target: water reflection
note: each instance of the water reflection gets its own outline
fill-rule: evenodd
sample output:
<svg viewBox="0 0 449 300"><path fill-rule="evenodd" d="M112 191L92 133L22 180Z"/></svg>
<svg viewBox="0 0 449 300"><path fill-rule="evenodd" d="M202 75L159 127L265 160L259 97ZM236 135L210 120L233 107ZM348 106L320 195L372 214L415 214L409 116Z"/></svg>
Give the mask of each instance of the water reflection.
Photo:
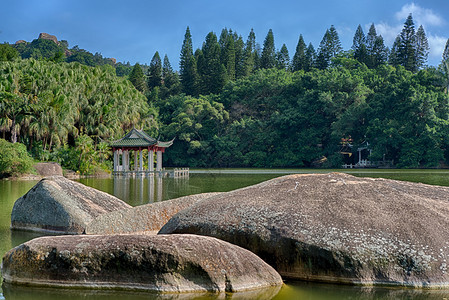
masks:
<svg viewBox="0 0 449 300"><path fill-rule="evenodd" d="M133 206L162 201L190 194L192 193L192 189L189 184L189 177L170 178L157 176L138 176L134 177L128 176L115 176L111 178L90 178L80 179L80 182L84 184L111 194Z"/></svg>
<svg viewBox="0 0 449 300"><path fill-rule="evenodd" d="M421 289L390 287L392 288L382 287L373 287L351 286L313 283L301 282L290 282L282 287L281 291L272 300L302 299L325 300L341 300L345 299L358 300L428 300L437 300L449 299L449 289L443 289L439 290L433 289Z"/></svg>
<svg viewBox="0 0 449 300"><path fill-rule="evenodd" d="M43 288L18 286L7 284L3 284L3 293L6 300L58 300L62 299L67 300L78 300L82 299L87 300L138 300L142 299L151 300L211 300L220 299L245 300L249 299L268 300L273 299L282 287L279 286L260 289L250 291L231 294L219 293L194 293L172 294L161 294L145 292L130 292L124 291L102 290L65 289Z"/></svg>

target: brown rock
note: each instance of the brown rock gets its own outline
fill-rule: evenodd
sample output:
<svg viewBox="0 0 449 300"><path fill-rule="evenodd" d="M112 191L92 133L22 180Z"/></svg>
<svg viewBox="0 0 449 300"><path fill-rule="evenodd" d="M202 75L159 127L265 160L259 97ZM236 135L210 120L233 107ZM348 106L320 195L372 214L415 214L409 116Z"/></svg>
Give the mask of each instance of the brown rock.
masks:
<svg viewBox="0 0 449 300"><path fill-rule="evenodd" d="M54 176L56 175L61 176L63 175L63 171L61 166L57 163L53 162L48 162L44 163L38 163L34 165L34 167L39 175L42 176Z"/></svg>
<svg viewBox="0 0 449 300"><path fill-rule="evenodd" d="M49 33L40 33L38 38L41 39L50 40L56 43L56 44L60 44L59 43L56 36L48 34Z"/></svg>
<svg viewBox="0 0 449 300"><path fill-rule="evenodd" d="M239 247L214 238L191 235L109 235L103 236L84 235L76 236L42 237L27 242L9 251L3 258L2 274L5 283L40 286L146 290L161 292L236 292L272 286L278 286L282 284L281 278L275 270L251 252Z"/></svg>
<svg viewBox="0 0 449 300"><path fill-rule="evenodd" d="M23 43L28 43L24 40L19 40L15 42L15 46L16 45Z"/></svg>
<svg viewBox="0 0 449 300"><path fill-rule="evenodd" d="M88 224L86 228L86 234L121 234L141 232L150 232L157 233L167 222L170 218L180 211L200 201L221 194L219 193L204 193L200 194L187 196L165 201L148 204L117 211L101 215Z"/></svg>
<svg viewBox="0 0 449 300"><path fill-rule="evenodd" d="M30 191L15 202L11 215L11 228L25 230L59 232L73 234L79 234L84 232L86 226L95 218L104 213L132 207L123 201L113 196L70 180L61 176L47 177L38 182Z"/></svg>
<svg viewBox="0 0 449 300"><path fill-rule="evenodd" d="M273 266L283 277L307 280L363 284L382 284L421 287L449 287L448 265L449 251L449 188L383 179L359 178L346 174L332 173L326 174L284 176L253 186L216 196L213 201L202 201L177 214L161 229L160 233L190 233L213 236L249 249Z"/></svg>

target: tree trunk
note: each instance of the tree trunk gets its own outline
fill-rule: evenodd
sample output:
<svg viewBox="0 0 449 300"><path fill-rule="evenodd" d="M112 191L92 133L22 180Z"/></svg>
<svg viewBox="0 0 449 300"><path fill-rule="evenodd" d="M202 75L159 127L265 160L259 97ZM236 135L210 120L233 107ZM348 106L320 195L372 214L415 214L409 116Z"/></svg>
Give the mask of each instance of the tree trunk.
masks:
<svg viewBox="0 0 449 300"><path fill-rule="evenodd" d="M15 127L16 126L15 117L12 118L11 133L11 141L12 143L16 143L17 141L17 133Z"/></svg>

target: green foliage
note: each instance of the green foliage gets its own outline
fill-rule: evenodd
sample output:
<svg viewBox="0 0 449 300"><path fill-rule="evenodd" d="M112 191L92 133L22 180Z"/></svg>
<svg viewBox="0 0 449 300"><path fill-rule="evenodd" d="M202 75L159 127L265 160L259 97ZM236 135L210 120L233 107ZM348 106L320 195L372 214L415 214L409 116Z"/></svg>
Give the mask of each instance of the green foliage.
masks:
<svg viewBox="0 0 449 300"><path fill-rule="evenodd" d="M10 143L3 139L0 139L0 177L17 176L31 172L34 162L32 158L27 151L25 145L18 143Z"/></svg>
<svg viewBox="0 0 449 300"><path fill-rule="evenodd" d="M141 92L145 92L146 90L146 82L144 74L142 69L138 63L136 63L133 68L129 76L129 79L136 89Z"/></svg>
<svg viewBox="0 0 449 300"><path fill-rule="evenodd" d="M188 95L196 95L198 88L198 80L197 67L195 58L193 54L193 49L192 38L189 27L187 27L181 51L180 62L180 78L182 86L182 91Z"/></svg>
<svg viewBox="0 0 449 300"><path fill-rule="evenodd" d="M166 54L162 63L157 51L149 66L117 64L115 69L107 64L99 53L93 55L77 47L69 50L66 42L56 48L46 42L13 46L22 54L29 50L42 60L26 59L0 63L0 132L5 139L22 142L37 159L58 161L65 167L87 174L110 167L111 161L105 140L117 139L134 126L145 129L162 140L176 137L175 143L164 155L165 165L199 167L338 167L357 157L357 147L369 144L370 161L387 162L402 168L437 167L449 162L449 128L448 61L447 46L439 69L424 67L428 47L423 27L414 33L411 15L394 44L387 64L387 51L383 39L372 24L366 37L360 25L356 32L352 51L343 51L335 28L331 26L325 33L317 54L311 42L307 47L301 34L291 66L287 48L284 44L276 54L272 30L268 33L261 52L252 29L245 43L233 30L223 29L219 41L213 31L208 34L201 48L194 51L190 31L187 27L181 52L179 73L173 70ZM68 50L73 54L66 59L82 62L68 64L63 61ZM352 148L341 142L351 139ZM353 152L351 158L340 153ZM103 67L86 67L99 64Z"/></svg>
<svg viewBox="0 0 449 300"><path fill-rule="evenodd" d="M22 142L40 159L50 159L51 153L66 144L71 147L75 147L75 139L79 136L85 134L92 138L96 145L102 139L116 139L122 136L124 132L135 126L146 128L156 125L154 118L158 115L155 110L149 107L144 96L136 90L128 80L116 77L114 68L107 66L93 68L74 63L55 63L30 59L11 62L0 62L0 126L0 130L6 138Z"/></svg>
<svg viewBox="0 0 449 300"><path fill-rule="evenodd" d="M197 63L198 67L199 83L200 94L206 95L212 93L216 94L220 92L225 84L226 80L226 68L224 64L223 65L220 58L221 54L221 50L216 35L211 31L207 36L202 48L201 54L199 55Z"/></svg>
<svg viewBox="0 0 449 300"><path fill-rule="evenodd" d="M2 44L0 44L0 61L11 61L17 58L19 55L18 51L13 47L10 45L6 43Z"/></svg>
<svg viewBox="0 0 449 300"><path fill-rule="evenodd" d="M267 69L272 68L276 66L276 53L274 39L274 35L272 29L270 29L264 41L261 59L261 68Z"/></svg>
<svg viewBox="0 0 449 300"><path fill-rule="evenodd" d="M147 80L148 84L148 88L151 90L152 88L159 87L162 85L162 62L159 53L156 51L151 61L150 66L148 72Z"/></svg>
<svg viewBox="0 0 449 300"><path fill-rule="evenodd" d="M293 72L301 70L309 70L308 65L308 63L306 55L307 47L302 35L300 35L296 48L296 51L294 55L292 60L292 64L291 68Z"/></svg>

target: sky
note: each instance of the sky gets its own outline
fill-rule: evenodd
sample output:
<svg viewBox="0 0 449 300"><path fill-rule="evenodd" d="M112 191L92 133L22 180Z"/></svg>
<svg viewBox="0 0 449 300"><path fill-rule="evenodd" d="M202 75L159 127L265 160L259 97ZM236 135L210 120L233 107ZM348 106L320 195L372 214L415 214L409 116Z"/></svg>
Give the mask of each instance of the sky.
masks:
<svg viewBox="0 0 449 300"><path fill-rule="evenodd" d="M384 37L386 46L391 47L396 37L400 32L408 15L412 14L416 29L423 24L430 46L428 64L436 66L440 63L445 44L449 37L449 0L421 0L413 1L391 0L275 0L228 0L224 1L210 0L129 0L125 1L115 0L14 0L2 2L0 12L0 42L14 43L19 40L33 41L42 32L54 35L60 40L68 40L70 48L77 45L81 48L93 53L99 52L105 57L115 58L118 62L149 64L156 51L163 57L167 55L174 69L179 69L179 56L186 28L190 28L194 48L201 48L207 34L212 31L219 36L223 28L231 29L246 40L251 29L255 32L257 41L261 46L268 32L272 28L277 51L285 43L291 58L294 54L300 33L302 34L306 43L312 43L316 50L326 30L333 24L337 30L344 50L351 49L354 33L360 23L366 35L371 24L375 24L378 33Z"/></svg>

